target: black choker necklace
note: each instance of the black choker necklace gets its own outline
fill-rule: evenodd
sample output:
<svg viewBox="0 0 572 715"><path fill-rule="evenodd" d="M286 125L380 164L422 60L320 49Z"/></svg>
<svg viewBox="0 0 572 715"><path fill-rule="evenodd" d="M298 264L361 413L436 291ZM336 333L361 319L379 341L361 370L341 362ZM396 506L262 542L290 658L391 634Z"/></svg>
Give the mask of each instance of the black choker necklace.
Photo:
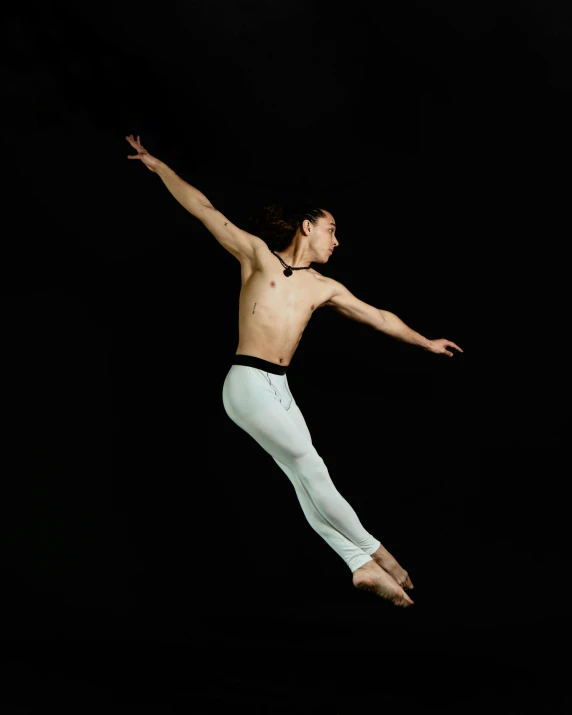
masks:
<svg viewBox="0 0 572 715"><path fill-rule="evenodd" d="M312 266L296 267L292 267L285 263L283 259L270 249L272 254L277 257L285 268L283 272L286 277L291 277L293 270L299 270L308 269Z"/></svg>

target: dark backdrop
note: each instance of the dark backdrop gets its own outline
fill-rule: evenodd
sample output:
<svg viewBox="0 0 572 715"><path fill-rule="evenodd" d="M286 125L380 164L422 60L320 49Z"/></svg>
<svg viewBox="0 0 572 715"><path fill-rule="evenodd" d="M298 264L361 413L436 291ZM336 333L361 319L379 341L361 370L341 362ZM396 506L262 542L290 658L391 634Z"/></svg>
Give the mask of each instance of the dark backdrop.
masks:
<svg viewBox="0 0 572 715"><path fill-rule="evenodd" d="M390 11L369 5L228 3L164 2L151 10L107 3L94 6L63 2L14 8L4 17L4 187L2 283L4 608L3 643L6 701L161 703L164 712L186 702L205 712L352 712L389 702L402 709L438 706L464 712L501 700L507 710L528 701L558 708L561 667L556 648L566 623L562 580L570 559L564 548L563 397L568 355L564 302L570 157L571 13L553 3L421 3ZM361 518L411 573L415 606L403 611L353 589L348 568L307 525L288 481L264 452L225 416L221 388L237 344L239 265L139 162L127 161L129 133L200 189L238 226L268 200L315 197L336 216L340 246L324 271L369 303L393 311L426 337L448 337L465 350L452 360L424 353L323 309L313 317L289 369L290 385L336 484Z"/></svg>

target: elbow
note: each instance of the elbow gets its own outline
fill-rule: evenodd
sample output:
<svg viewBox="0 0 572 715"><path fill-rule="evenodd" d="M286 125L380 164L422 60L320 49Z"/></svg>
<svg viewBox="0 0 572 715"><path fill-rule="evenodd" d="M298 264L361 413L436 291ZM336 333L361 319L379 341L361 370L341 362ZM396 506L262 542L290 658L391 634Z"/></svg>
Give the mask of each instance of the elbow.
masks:
<svg viewBox="0 0 572 715"><path fill-rule="evenodd" d="M207 200L201 200L199 199L194 210L191 210L191 213L198 217L201 221L207 225L209 221L213 214L216 210L212 204Z"/></svg>
<svg viewBox="0 0 572 715"><path fill-rule="evenodd" d="M383 332L385 330L387 322L387 317L385 313L382 309L377 309L376 320L376 325L377 329Z"/></svg>

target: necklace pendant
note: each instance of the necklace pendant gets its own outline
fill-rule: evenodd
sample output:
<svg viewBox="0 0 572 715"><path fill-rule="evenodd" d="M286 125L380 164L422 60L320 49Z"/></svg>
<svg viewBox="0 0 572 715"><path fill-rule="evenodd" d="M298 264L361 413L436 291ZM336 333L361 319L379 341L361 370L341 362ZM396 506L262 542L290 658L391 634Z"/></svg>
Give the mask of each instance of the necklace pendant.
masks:
<svg viewBox="0 0 572 715"><path fill-rule="evenodd" d="M283 272L286 277L287 277L291 276L293 272L291 268L289 267L287 267Z"/></svg>

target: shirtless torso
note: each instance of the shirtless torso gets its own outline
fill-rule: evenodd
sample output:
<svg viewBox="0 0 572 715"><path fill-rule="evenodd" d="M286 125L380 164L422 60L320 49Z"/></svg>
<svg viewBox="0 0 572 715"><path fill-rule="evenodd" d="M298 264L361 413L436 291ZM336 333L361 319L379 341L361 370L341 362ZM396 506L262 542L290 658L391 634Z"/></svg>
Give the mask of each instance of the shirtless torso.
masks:
<svg viewBox="0 0 572 715"><path fill-rule="evenodd" d="M291 277L285 277L281 263L261 240L256 246L253 258L244 257L241 261L242 283L239 302L239 343L235 353L257 357L286 367L290 363L306 327L315 310L327 303L332 294L332 282L312 268L295 272Z"/></svg>

